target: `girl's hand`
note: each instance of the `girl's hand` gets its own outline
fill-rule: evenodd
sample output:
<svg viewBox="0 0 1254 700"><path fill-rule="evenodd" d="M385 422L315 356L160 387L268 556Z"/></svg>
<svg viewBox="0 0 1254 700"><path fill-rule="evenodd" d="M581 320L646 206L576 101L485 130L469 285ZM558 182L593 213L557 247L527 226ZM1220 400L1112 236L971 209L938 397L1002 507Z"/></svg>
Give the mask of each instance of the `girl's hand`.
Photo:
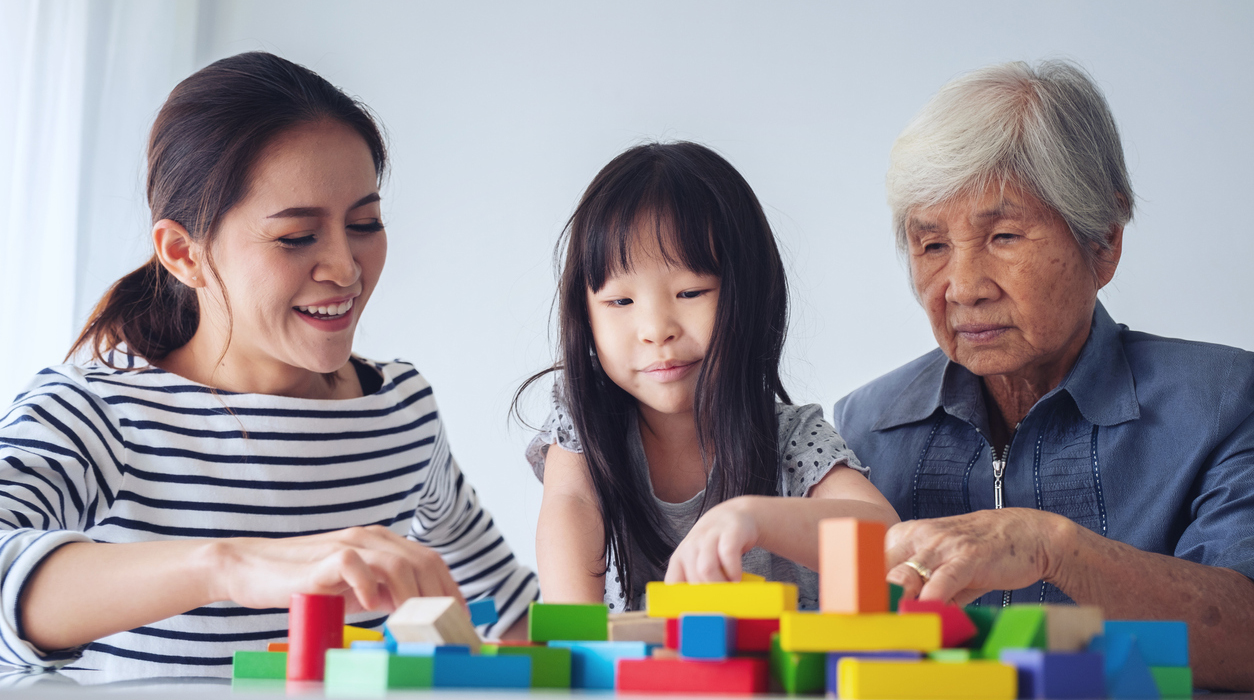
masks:
<svg viewBox="0 0 1254 700"><path fill-rule="evenodd" d="M759 544L760 532L758 520L753 511L753 498L741 496L724 502L707 511L696 523L671 556L665 578L666 583L697 582L734 582L742 580L742 556Z"/></svg>
<svg viewBox="0 0 1254 700"><path fill-rule="evenodd" d="M464 604L464 600L446 565L436 552L378 525L353 528L316 535L281 539L245 538L225 539L212 544L216 576L210 587L215 600L230 600L249 608L287 608L291 593L342 595L346 598L346 613L366 610L391 612L408 598L418 596L452 596Z"/></svg>

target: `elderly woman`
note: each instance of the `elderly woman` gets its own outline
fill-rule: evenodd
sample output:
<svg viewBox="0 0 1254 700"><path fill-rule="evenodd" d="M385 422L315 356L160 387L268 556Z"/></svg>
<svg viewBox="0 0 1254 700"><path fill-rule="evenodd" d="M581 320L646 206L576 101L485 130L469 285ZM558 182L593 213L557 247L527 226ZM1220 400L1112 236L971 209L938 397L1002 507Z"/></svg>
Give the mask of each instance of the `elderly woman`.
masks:
<svg viewBox="0 0 1254 700"><path fill-rule="evenodd" d="M939 348L864 386L835 404L833 423L871 470L873 481L906 520L888 534L889 579L905 587L907 596L984 605L1067 602L1101 606L1108 618L1178 619L1188 621L1195 682L1202 687L1254 690L1254 354L1234 348L1152 336L1118 325L1097 300L1098 291L1113 278L1120 256L1123 230L1133 211L1133 196L1115 123L1102 96L1085 73L1065 62L1047 62L1034 69L1020 62L990 67L957 79L941 89L894 145L887 183L898 243L907 257L913 286L928 316Z"/></svg>

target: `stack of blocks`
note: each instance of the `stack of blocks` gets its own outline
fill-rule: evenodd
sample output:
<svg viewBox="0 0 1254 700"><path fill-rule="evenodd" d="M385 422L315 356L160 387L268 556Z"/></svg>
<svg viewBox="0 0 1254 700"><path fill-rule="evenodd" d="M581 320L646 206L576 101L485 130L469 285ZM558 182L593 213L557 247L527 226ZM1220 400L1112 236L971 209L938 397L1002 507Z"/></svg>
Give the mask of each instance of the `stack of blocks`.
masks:
<svg viewBox="0 0 1254 700"><path fill-rule="evenodd" d="M847 700L980 700L1116 698L1146 699L1191 697L1186 624L1180 622L1106 621L1094 607L1013 605L996 610L901 599L901 588L884 583L884 525L852 519L832 519L820 523L819 611L799 612L796 586L749 575L737 583L681 584L648 583L647 611L610 615L605 605L530 604L527 642L483 643L473 627L497 621L492 600L473 601L467 610L452 598L413 598L389 617L383 632L344 626L343 600L335 596L292 596L289 643L270 645L268 651L237 651L234 660L234 677L325 681L328 694L378 693L409 688L567 688L632 692L754 694L774 688L793 695L828 693Z"/></svg>

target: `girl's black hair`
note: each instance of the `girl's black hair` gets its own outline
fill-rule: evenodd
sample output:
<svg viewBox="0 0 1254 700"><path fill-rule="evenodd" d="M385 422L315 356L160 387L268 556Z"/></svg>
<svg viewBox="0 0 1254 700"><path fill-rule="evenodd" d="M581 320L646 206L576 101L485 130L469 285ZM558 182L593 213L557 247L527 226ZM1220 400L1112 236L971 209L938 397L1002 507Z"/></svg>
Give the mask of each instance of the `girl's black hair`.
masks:
<svg viewBox="0 0 1254 700"><path fill-rule="evenodd" d="M603 168L585 191L557 246L566 251L559 287L560 356L554 366L528 379L515 395L515 401L529 385L550 372L560 371L557 389L571 414L601 507L607 553L612 555L628 601L639 595L626 572L645 562L634 561L637 549L648 563L663 569L677 544L663 538L661 515L646 484L628 464L628 425L636 400L610 380L597 361L587 305L587 290L598 291L614 273L631 269L632 237L652 231L667 262L721 278L713 334L697 380L694 411L700 448L708 472L716 474L702 507L744 494L777 494L778 462L776 400L791 403L779 377L779 363L786 333L787 293L784 270L770 226L752 189L730 163L710 149L691 142L645 144L627 150Z"/></svg>

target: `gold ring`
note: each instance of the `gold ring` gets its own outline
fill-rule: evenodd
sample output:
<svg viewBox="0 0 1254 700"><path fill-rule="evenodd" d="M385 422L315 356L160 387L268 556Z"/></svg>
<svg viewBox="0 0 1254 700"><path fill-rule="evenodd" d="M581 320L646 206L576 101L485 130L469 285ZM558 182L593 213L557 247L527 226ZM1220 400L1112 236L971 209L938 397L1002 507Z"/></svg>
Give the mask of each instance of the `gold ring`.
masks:
<svg viewBox="0 0 1254 700"><path fill-rule="evenodd" d="M928 582L932 576L933 570L923 565L912 560L910 560L903 563L912 569L920 576L924 583Z"/></svg>

